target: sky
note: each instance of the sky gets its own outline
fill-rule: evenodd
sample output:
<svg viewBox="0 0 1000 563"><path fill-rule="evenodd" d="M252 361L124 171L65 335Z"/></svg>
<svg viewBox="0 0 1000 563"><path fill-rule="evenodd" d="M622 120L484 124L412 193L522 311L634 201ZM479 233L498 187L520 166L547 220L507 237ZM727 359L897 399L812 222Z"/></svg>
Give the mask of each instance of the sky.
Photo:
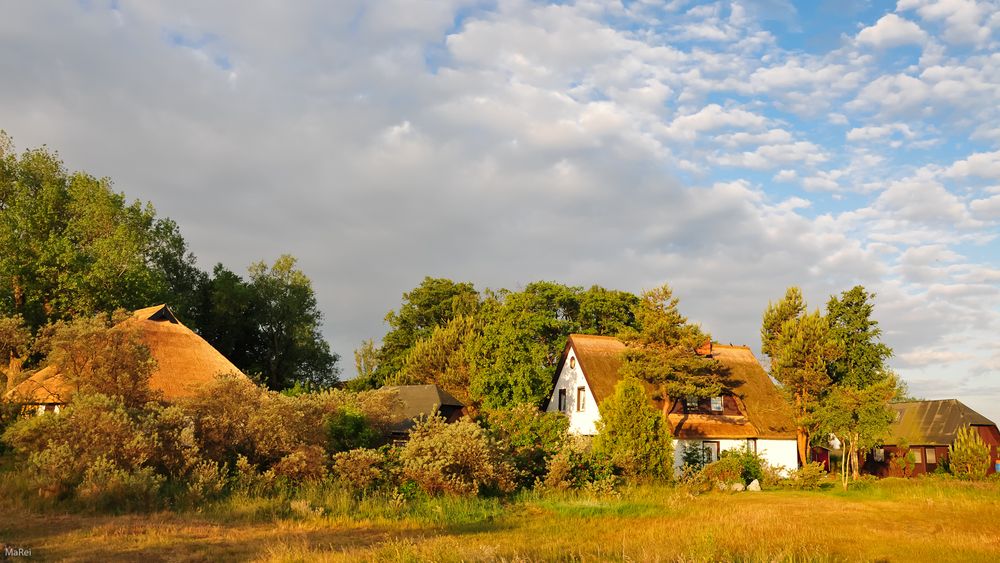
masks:
<svg viewBox="0 0 1000 563"><path fill-rule="evenodd" d="M220 262L238 272L254 261L292 254L313 282L331 345L342 357L343 377L353 377L352 352L362 340L385 334L384 315L427 275L474 282L477 288L518 288L537 280L638 291L669 283L681 301L681 311L720 341L758 349L761 312L790 285L801 286L811 308L823 308L829 297L860 283L877 294L875 316L895 354L891 364L918 398L956 398L1000 422L1000 0L670 1L384 0L321 2L0 1L0 125L21 149L48 144L71 168L109 177L131 198L152 201L160 215L176 220L203 269Z"/></svg>

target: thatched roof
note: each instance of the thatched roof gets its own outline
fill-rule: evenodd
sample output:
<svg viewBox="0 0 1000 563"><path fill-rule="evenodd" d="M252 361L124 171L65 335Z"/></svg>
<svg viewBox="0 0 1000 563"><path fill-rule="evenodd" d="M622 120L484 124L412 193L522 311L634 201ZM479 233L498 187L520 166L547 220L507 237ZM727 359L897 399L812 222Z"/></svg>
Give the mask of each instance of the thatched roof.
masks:
<svg viewBox="0 0 1000 563"><path fill-rule="evenodd" d="M956 399L916 401L897 403L890 405L896 413L895 421L890 425L889 436L885 442L890 445L896 445L904 441L910 445L933 445L944 446L951 445L955 440L958 430L964 426L997 426L993 422Z"/></svg>
<svg viewBox="0 0 1000 563"><path fill-rule="evenodd" d="M192 395L201 386L211 381L220 374L232 374L247 378L239 369L201 337L180 322L165 304L134 311L132 316L115 327L135 328L141 340L148 348L157 365L150 379L150 387L161 392L165 400L173 400ZM38 371L6 394L8 399L37 404L66 403L73 390L53 365Z"/></svg>
<svg viewBox="0 0 1000 563"><path fill-rule="evenodd" d="M722 379L726 382L728 391L736 398L746 416L698 415L682 415L672 414L668 417L676 437L685 438L715 437L734 438L770 438L795 439L795 428L791 409L748 347L712 344L698 349L703 353L707 352L723 365ZM574 349L583 373L599 407L603 401L614 393L615 386L621 378L619 371L625 344L613 337L572 334L556 370L556 379L561 371L570 347ZM652 386L644 383L653 405L658 411L663 409L662 399L657 400L658 391Z"/></svg>

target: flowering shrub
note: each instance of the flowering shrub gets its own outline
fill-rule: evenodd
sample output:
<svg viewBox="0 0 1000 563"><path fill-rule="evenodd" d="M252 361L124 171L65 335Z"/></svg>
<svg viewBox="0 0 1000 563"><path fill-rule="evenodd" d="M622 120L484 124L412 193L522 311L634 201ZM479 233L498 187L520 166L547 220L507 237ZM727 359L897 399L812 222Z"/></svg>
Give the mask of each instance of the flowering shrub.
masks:
<svg viewBox="0 0 1000 563"><path fill-rule="evenodd" d="M486 486L503 492L514 490L513 468L499 459L498 452L482 427L472 421L464 420L449 424L441 417L435 416L419 421L410 432L410 438L400 453L403 475L429 494L476 495Z"/></svg>

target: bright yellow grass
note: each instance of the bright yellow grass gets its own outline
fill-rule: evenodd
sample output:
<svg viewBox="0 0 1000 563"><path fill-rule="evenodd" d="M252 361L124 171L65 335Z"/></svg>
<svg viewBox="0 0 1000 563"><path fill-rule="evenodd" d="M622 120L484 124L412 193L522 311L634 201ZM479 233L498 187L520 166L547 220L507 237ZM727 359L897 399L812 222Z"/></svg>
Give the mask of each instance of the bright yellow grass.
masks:
<svg viewBox="0 0 1000 563"><path fill-rule="evenodd" d="M619 500L573 495L528 497L508 505L498 517L448 526L419 519L360 521L346 515L280 519L269 522L228 521L224 514L209 517L193 513L113 516L25 513L0 513L0 541L31 548L36 559L99 560L330 560L451 561L474 560L519 561L531 560L644 561L1000 561L1000 486L940 480L910 481L888 480L851 493L775 491L736 494L716 493L693 497L669 487L651 487L628 490Z"/></svg>

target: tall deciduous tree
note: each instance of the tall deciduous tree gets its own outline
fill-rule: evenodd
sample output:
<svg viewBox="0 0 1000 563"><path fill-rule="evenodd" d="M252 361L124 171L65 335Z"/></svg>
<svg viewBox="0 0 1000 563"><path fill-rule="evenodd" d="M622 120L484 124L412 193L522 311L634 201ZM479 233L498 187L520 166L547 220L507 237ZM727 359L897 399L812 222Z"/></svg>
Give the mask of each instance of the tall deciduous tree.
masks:
<svg viewBox="0 0 1000 563"><path fill-rule="evenodd" d="M477 320L470 316L456 316L445 327L435 327L430 336L419 341L412 347L401 371L389 382L397 384L436 384L443 388L465 404L470 404L469 385L471 369L466 346L477 330Z"/></svg>
<svg viewBox="0 0 1000 563"><path fill-rule="evenodd" d="M478 306L480 296L471 283L456 283L449 279L425 277L421 284L409 292L403 294L403 303L398 311L390 311L384 318L391 328L383 339L373 382L375 386L382 385L403 368L410 350L419 340L429 337L435 328L446 326L455 316L475 314Z"/></svg>
<svg viewBox="0 0 1000 563"><path fill-rule="evenodd" d="M94 177L82 172L69 173L57 155L43 147L16 155L10 138L0 132L0 245L5 249L0 258L0 314L20 314L33 330L51 321L111 311L116 308L134 309L161 302L183 302L182 297L199 280L193 256L188 252L174 224L168 220L158 219L151 205L127 202L124 194L113 191L110 179Z"/></svg>
<svg viewBox="0 0 1000 563"><path fill-rule="evenodd" d="M887 406L896 393L896 382L893 376L864 387L859 387L844 385L834 385L830 391L823 399L815 414L819 430L825 435L833 435L841 442L843 450L841 462L841 473L842 485L846 491L850 477L859 478L861 458L860 453L872 448L883 440L894 417L894 412Z"/></svg>
<svg viewBox="0 0 1000 563"><path fill-rule="evenodd" d="M580 329L575 317L578 311L576 289L550 282L534 282L519 292L500 291L489 295L483 304L480 313L482 328L469 342L468 351L472 372L470 379L470 394L473 400L489 408L501 408L523 403L539 404L551 393L552 371L565 345L568 335Z"/></svg>
<svg viewBox="0 0 1000 563"><path fill-rule="evenodd" d="M249 285L253 302L253 321L259 332L259 347L256 359L259 370L268 386L275 390L287 388L297 382L325 387L337 382L337 355L333 353L320 332L322 318L309 278L296 267L296 259L289 255L282 255L270 267L264 262L253 263L249 269Z"/></svg>
<svg viewBox="0 0 1000 563"><path fill-rule="evenodd" d="M711 338L696 325L692 324L679 312L677 300L668 284L643 292L636 316L639 330L626 330L620 336L627 346L623 353L621 373L626 376L634 376L657 386L662 394L664 415L670 412L677 402L686 397L704 398L718 395L722 390L721 365L716 361L698 354L697 349Z"/></svg>

